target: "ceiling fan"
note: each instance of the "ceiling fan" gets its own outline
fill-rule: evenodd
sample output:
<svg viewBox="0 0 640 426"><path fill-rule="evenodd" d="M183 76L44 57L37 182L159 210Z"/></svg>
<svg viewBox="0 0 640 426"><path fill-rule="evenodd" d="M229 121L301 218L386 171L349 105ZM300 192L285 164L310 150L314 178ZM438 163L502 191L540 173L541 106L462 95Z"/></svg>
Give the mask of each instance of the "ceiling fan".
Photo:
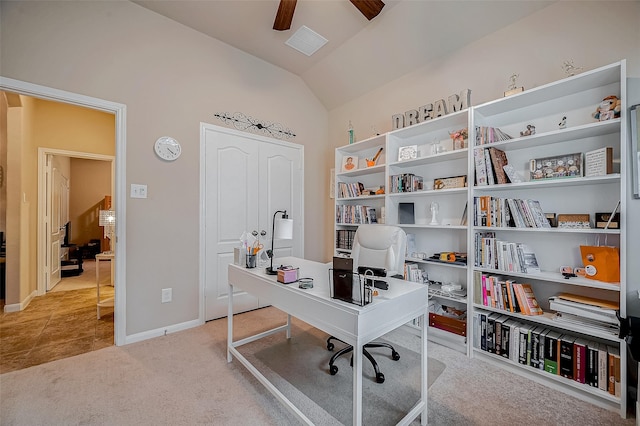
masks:
<svg viewBox="0 0 640 426"><path fill-rule="evenodd" d="M279 31L289 30L292 22L297 0L280 0L280 2L274 24L273 29ZM379 14L385 5L382 0L349 0L368 20L371 20Z"/></svg>

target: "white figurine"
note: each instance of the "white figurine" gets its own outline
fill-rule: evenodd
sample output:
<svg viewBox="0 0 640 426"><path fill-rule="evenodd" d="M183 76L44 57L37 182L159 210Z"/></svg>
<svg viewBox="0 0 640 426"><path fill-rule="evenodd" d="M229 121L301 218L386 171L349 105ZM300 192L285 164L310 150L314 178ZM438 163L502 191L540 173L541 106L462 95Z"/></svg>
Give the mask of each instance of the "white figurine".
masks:
<svg viewBox="0 0 640 426"><path fill-rule="evenodd" d="M438 225L438 221L437 216L439 209L439 204L436 202L431 202L430 206L431 216L432 214L430 225Z"/></svg>

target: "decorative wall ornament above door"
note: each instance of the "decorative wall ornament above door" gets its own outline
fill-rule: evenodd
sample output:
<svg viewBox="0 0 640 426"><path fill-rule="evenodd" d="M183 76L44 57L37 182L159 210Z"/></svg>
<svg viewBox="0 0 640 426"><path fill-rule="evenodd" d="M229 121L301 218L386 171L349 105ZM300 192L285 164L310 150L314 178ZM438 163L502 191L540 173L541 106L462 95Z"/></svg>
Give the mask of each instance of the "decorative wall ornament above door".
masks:
<svg viewBox="0 0 640 426"><path fill-rule="evenodd" d="M216 113L215 116L226 124L231 124L238 130L251 132L261 134L279 139L291 139L296 137L296 135L291 129L287 128L280 124L256 119L239 112L232 114L226 112L222 113Z"/></svg>

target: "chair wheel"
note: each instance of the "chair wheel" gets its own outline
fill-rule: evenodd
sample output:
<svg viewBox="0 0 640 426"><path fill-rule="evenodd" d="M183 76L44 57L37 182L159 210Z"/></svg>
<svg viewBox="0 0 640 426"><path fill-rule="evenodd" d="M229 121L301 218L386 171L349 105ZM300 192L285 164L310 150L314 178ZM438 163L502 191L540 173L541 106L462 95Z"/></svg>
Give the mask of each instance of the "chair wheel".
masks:
<svg viewBox="0 0 640 426"><path fill-rule="evenodd" d="M330 368L330 374L332 375L336 375L338 371L338 367L334 365L331 365Z"/></svg>
<svg viewBox="0 0 640 426"><path fill-rule="evenodd" d="M332 351L333 351L334 347L335 347L333 343L328 342L327 345L327 350Z"/></svg>
<svg viewBox="0 0 640 426"><path fill-rule="evenodd" d="M376 376L376 382L380 384L384 383L385 379L385 377L383 373L378 373Z"/></svg>
<svg viewBox="0 0 640 426"><path fill-rule="evenodd" d="M398 361L400 358L400 354L398 352L394 351L392 353L392 358L394 361Z"/></svg>

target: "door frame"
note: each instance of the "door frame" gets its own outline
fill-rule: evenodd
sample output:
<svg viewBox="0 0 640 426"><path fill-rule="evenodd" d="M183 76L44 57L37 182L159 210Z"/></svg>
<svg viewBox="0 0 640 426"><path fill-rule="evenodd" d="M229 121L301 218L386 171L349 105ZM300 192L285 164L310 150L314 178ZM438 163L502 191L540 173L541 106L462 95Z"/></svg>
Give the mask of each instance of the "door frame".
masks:
<svg viewBox="0 0 640 426"><path fill-rule="evenodd" d="M45 223L46 222L47 196L47 190L46 172L47 164L46 160L48 155L84 159L103 161L109 162L111 167L110 179L111 181L111 194L115 194L115 157L106 155L39 147L38 150L38 202L37 206L38 212L37 245L37 270L41 272L37 274L37 295L44 295L47 291L47 285L46 278L50 271L47 267L48 239Z"/></svg>
<svg viewBox="0 0 640 426"><path fill-rule="evenodd" d="M114 342L116 346L124 345L126 337L126 105L57 89L0 76L0 90L7 91L29 96L83 107L113 114L115 118L115 155L113 179L115 188L114 192L116 221L115 238L116 245L115 252L115 261L118 266L115 271L114 336Z"/></svg>

